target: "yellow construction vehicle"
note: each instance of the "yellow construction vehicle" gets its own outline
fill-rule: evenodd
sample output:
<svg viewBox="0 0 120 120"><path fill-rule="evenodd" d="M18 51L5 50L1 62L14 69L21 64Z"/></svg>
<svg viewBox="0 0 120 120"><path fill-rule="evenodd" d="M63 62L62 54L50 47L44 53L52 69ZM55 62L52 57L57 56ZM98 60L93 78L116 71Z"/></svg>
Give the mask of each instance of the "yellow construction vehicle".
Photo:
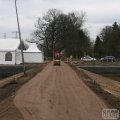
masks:
<svg viewBox="0 0 120 120"><path fill-rule="evenodd" d="M60 52L54 52L53 59L54 66L55 65L60 65L61 63L61 61L60 56L61 58Z"/></svg>

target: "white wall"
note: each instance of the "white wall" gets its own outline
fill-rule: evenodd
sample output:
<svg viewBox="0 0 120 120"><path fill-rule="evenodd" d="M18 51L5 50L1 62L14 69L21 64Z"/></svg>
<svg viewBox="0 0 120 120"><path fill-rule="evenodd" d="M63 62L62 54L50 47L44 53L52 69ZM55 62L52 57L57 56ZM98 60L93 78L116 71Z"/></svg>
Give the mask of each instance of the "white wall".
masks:
<svg viewBox="0 0 120 120"><path fill-rule="evenodd" d="M30 52L26 53L28 52L24 53L24 59L25 63L43 63L44 62L43 53L42 52L34 53L31 52L29 53Z"/></svg>
<svg viewBox="0 0 120 120"><path fill-rule="evenodd" d="M20 51L14 52L15 51L11 52L12 54L12 61L5 61L5 54L8 52L0 52L0 64L16 64L14 63L18 64L22 63L21 51L20 53ZM24 59L25 63L43 63L44 61L43 53L42 52L36 53L26 53L28 52L24 53Z"/></svg>
<svg viewBox="0 0 120 120"><path fill-rule="evenodd" d="M22 63L21 51L17 51L16 54L16 64L18 64Z"/></svg>
<svg viewBox="0 0 120 120"><path fill-rule="evenodd" d="M8 52L6 51L0 51L0 64L15 64L15 52L13 51L11 52L12 51L7 51L9 52L13 53L12 54L12 61L5 61L5 54Z"/></svg>

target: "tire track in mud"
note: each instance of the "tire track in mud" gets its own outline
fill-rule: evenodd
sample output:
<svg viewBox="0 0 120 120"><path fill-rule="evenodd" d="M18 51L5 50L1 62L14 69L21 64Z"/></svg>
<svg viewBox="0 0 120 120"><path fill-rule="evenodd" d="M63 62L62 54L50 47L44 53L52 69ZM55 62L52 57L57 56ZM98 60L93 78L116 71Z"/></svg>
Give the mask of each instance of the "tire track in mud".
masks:
<svg viewBox="0 0 120 120"><path fill-rule="evenodd" d="M24 117L24 120L102 120L102 115L101 117L102 109L104 108L108 108L101 99L94 94L82 81L74 71L66 64L62 62L61 66L55 66L51 63L47 65L43 71L37 75L28 83L21 88L18 92L15 98L14 102L17 107L21 112Z"/></svg>
<svg viewBox="0 0 120 120"><path fill-rule="evenodd" d="M9 97L9 98L5 100L0 103L0 120L23 120L23 116L22 115L13 103L13 97Z"/></svg>

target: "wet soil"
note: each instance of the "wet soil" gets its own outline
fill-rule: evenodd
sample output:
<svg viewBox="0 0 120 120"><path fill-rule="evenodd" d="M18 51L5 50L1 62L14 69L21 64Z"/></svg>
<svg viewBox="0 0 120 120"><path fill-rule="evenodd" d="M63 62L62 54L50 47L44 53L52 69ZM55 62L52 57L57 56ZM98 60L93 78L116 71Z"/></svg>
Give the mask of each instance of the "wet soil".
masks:
<svg viewBox="0 0 120 120"><path fill-rule="evenodd" d="M15 94L15 93L21 86L27 82L32 78L39 72L42 70L45 65L46 64L41 64L34 66L34 68L27 72L26 71L26 75L21 77L17 79L16 79L8 84L4 85L6 86L0 87L0 102L7 98L8 97Z"/></svg>
<svg viewBox="0 0 120 120"><path fill-rule="evenodd" d="M119 98L115 96L114 96L106 91L103 90L100 85L99 85L94 81L87 75L82 71L77 69L74 65L68 64L70 65L72 69L74 69L80 78L82 77L82 79L87 86L89 87L99 96L108 104L112 106L112 107L117 109L120 110L120 98Z"/></svg>
<svg viewBox="0 0 120 120"><path fill-rule="evenodd" d="M34 65L33 69L30 70L26 72L26 75L21 77L16 80L12 81L11 83L7 84L4 86L0 88L0 120L23 120L23 117L19 110L17 109L13 102L15 96L17 91L21 88L21 86L31 80L31 78L33 78L38 72L42 71L42 70L46 64L41 64L37 65Z"/></svg>

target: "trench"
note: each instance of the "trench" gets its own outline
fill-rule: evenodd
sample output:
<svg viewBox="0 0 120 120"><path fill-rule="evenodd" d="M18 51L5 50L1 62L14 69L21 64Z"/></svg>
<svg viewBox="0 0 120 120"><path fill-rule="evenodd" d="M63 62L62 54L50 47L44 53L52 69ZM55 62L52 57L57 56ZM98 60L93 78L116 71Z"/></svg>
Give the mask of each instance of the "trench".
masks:
<svg viewBox="0 0 120 120"><path fill-rule="evenodd" d="M22 64L20 65L10 65L6 66L8 65L4 66L0 66L0 80L5 80L3 79L19 73L23 72L23 65ZM36 64L28 65L30 64L26 64L25 67L25 69L26 71L33 68L35 65Z"/></svg>
<svg viewBox="0 0 120 120"><path fill-rule="evenodd" d="M109 67L107 66L101 66L99 67L95 66L91 66L87 67L89 66L85 67L87 66L82 67L84 66L80 67L82 66L78 67L94 73L107 77L120 82L120 67L118 66L119 67L115 66L110 67L112 66Z"/></svg>

